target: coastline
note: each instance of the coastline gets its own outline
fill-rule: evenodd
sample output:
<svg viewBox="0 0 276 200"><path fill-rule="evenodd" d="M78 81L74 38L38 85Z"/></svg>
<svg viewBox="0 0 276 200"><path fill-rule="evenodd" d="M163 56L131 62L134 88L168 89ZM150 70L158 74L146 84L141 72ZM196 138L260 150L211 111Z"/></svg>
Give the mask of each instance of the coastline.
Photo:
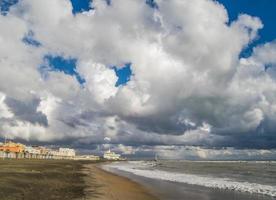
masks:
<svg viewBox="0 0 276 200"><path fill-rule="evenodd" d="M159 179L155 179L137 175L129 172L120 170L113 168L106 167L105 169L112 173L125 177L138 183L146 187L151 191L161 200L203 200L211 199L214 200L222 200L220 199L229 200L237 199L242 200L271 200L275 198L273 197L259 194L236 191L224 189L206 187L198 185L189 184L171 181L167 181Z"/></svg>
<svg viewBox="0 0 276 200"><path fill-rule="evenodd" d="M21 199L36 200L36 199L45 200L126 200L181 200L185 199L190 200L204 200L208 199L217 200L230 200L234 199L245 200L271 200L275 198L261 195L237 192L229 190L218 189L186 184L170 181L165 181L158 179L153 179L114 169L107 169L103 166L110 164L108 162L61 160L37 160L21 159L19 160L0 160L0 199L7 200L17 200Z"/></svg>
<svg viewBox="0 0 276 200"><path fill-rule="evenodd" d="M90 200L94 199L103 200L116 200L120 199L137 200L159 200L149 189L138 183L130 179L104 170L100 168L100 163L97 164L85 164L84 167L83 172L85 175L84 180L87 187L85 190L85 199Z"/></svg>

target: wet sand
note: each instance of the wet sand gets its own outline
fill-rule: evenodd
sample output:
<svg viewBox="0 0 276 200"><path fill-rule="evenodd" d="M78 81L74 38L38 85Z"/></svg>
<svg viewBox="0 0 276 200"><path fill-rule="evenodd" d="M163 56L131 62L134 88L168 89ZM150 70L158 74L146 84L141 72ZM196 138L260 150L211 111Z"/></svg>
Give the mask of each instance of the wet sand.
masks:
<svg viewBox="0 0 276 200"><path fill-rule="evenodd" d="M99 168L99 165L93 164L87 164L83 170L86 176L84 178L85 182L88 187L85 190L85 199L88 200L128 200L157 200L158 198L151 194L149 190L141 185L125 177L119 176L109 172L103 170Z"/></svg>

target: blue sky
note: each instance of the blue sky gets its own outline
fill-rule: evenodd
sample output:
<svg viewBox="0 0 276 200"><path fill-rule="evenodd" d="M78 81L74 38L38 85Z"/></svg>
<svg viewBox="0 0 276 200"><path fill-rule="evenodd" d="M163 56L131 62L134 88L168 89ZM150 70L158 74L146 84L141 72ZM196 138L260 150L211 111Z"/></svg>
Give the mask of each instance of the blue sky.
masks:
<svg viewBox="0 0 276 200"><path fill-rule="evenodd" d="M131 65L132 64L128 63L126 64L125 65L125 66L121 68L117 68L115 65L114 69L117 77L118 77L118 81L116 82L116 86L124 85L125 84L130 80L132 73L131 69Z"/></svg>
<svg viewBox="0 0 276 200"><path fill-rule="evenodd" d="M87 11L91 9L91 1L89 0L71 0L72 5L73 7L73 11L71 11L75 14L80 12Z"/></svg>
<svg viewBox="0 0 276 200"><path fill-rule="evenodd" d="M17 0L1 0L0 3L0 8L1 14L5 15L9 10L10 6L11 6L17 3L19 1Z"/></svg>
<svg viewBox="0 0 276 200"><path fill-rule="evenodd" d="M48 70L51 71L60 71L66 74L74 76L80 84L86 83L85 82L85 81L80 75L77 71L76 66L77 68L77 59L75 58L67 58L67 59L61 56L46 55L44 58L44 61L50 66L43 66L41 67L42 73L45 73L44 69L46 69L46 74Z"/></svg>
<svg viewBox="0 0 276 200"><path fill-rule="evenodd" d="M268 42L275 40L276 36L276 28L275 24L276 14L275 9L276 11L276 1L274 0L219 0L217 1L221 3L224 5L228 12L230 22L231 21L236 20L239 14L248 14L252 16L255 16L260 18L264 26L264 28L260 30L259 35L260 37L254 42L243 52L243 56L247 57L251 54L252 50L252 48L256 45Z"/></svg>
<svg viewBox="0 0 276 200"><path fill-rule="evenodd" d="M269 42L275 39L276 37L276 28L275 24L276 14L275 9L276 11L276 1L274 0L217 0L225 6L228 12L229 17L230 21L236 20L238 15L242 13L249 14L249 15L256 16L260 18L264 25L264 27L260 32L260 37L258 41L257 39L257 43L260 43Z"/></svg>

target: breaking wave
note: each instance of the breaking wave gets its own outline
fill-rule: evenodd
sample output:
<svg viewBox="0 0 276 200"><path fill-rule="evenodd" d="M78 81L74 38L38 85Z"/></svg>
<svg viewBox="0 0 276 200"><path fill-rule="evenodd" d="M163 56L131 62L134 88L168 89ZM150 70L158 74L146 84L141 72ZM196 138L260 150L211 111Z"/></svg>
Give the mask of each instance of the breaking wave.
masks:
<svg viewBox="0 0 276 200"><path fill-rule="evenodd" d="M112 168L131 173L136 175L154 179L188 184L202 186L212 188L224 189L229 190L241 192L245 192L253 194L259 194L271 196L276 198L276 187L271 185L265 185L256 183L244 182L237 181L230 179L226 178L222 178L207 176L198 175L181 173L171 172L154 169L150 169L145 168L145 163L143 168L137 167L138 162L134 165L126 164L120 163L122 164L117 164L113 165L113 164L103 167L108 170L108 168Z"/></svg>

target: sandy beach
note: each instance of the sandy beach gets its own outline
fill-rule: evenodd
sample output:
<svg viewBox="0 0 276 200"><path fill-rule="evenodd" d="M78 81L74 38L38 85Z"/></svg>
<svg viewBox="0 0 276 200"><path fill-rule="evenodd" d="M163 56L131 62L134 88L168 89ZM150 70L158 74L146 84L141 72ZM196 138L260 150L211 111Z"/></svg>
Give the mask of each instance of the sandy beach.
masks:
<svg viewBox="0 0 276 200"><path fill-rule="evenodd" d="M83 168L83 162L68 160L44 160L15 159L11 160L0 160L0 199L3 200L63 200L82 199L84 196L84 190L86 186L83 179L84 176L81 171Z"/></svg>
<svg viewBox="0 0 276 200"><path fill-rule="evenodd" d="M103 200L155 200L159 199L149 192L146 188L139 184L130 180L130 179L110 173L105 171L100 168L98 164L87 164L85 166L84 173L87 175L83 178L85 179L85 184L88 186L85 191L86 196L85 199L90 200L94 199Z"/></svg>
<svg viewBox="0 0 276 200"><path fill-rule="evenodd" d="M157 198L151 194L149 190L141 185L128 179L102 170L98 167L103 163L88 161L58 160L31 160L23 159L21 160L0 160L0 199L5 200L85 200L157 200Z"/></svg>

